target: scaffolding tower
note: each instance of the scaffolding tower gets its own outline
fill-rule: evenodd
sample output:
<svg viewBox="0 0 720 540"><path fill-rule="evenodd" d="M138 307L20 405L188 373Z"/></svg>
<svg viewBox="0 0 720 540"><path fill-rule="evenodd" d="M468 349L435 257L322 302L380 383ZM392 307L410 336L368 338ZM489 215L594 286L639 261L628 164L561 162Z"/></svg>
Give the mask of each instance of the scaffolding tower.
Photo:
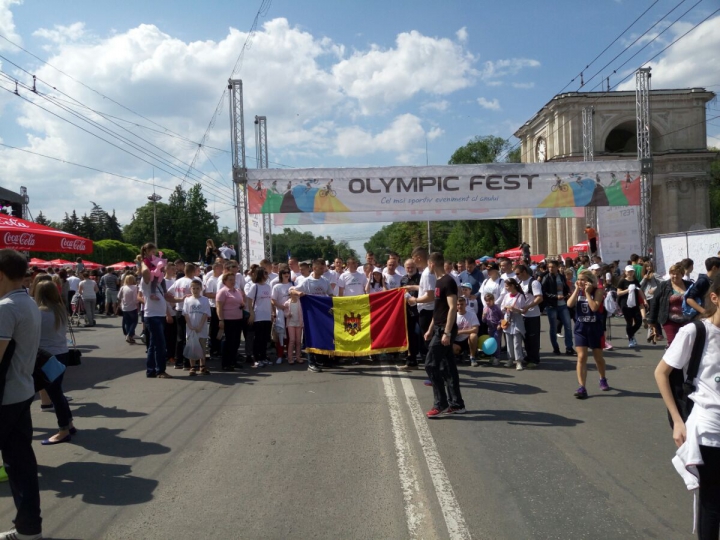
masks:
<svg viewBox="0 0 720 540"><path fill-rule="evenodd" d="M582 110L583 144L583 155L584 161L594 161L594 131L593 124L594 106L586 106ZM585 209L585 215L586 223L590 225L594 228L597 228L597 208L594 206L587 206Z"/></svg>
<svg viewBox="0 0 720 540"><path fill-rule="evenodd" d="M652 185L652 163L651 140L650 107L650 90L651 68L639 68L636 74L636 116L637 138L637 157L641 164L640 207L640 232L641 250L643 255L650 255L653 249L651 205Z"/></svg>
<svg viewBox="0 0 720 540"><path fill-rule="evenodd" d="M248 186L247 179L245 144L243 94L242 79L229 79L228 88L230 95L229 103L232 159L232 172L234 187L234 195L236 206L236 217L238 236L238 259L243 270L250 267L248 197L247 190Z"/></svg>
<svg viewBox="0 0 720 540"><path fill-rule="evenodd" d="M259 116L255 115L255 140L257 169L269 169L267 139L267 121L266 116ZM272 260L272 214L263 214L263 227L264 255L267 260Z"/></svg>

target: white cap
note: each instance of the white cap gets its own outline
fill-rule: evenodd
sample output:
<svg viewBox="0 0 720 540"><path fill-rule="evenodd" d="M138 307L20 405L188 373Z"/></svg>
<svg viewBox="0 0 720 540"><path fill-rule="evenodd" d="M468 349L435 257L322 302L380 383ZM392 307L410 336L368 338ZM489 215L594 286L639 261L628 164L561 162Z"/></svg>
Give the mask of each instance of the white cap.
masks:
<svg viewBox="0 0 720 540"><path fill-rule="evenodd" d="M382 269L378 267L374 267L372 272L375 273L375 272L383 274L383 270Z"/></svg>
<svg viewBox="0 0 720 540"><path fill-rule="evenodd" d="M625 273L626 272L632 271L635 272L635 269L633 265L627 265L624 269Z"/></svg>
<svg viewBox="0 0 720 540"><path fill-rule="evenodd" d="M589 270L597 270L601 269L601 266L599 264L595 263L589 267Z"/></svg>

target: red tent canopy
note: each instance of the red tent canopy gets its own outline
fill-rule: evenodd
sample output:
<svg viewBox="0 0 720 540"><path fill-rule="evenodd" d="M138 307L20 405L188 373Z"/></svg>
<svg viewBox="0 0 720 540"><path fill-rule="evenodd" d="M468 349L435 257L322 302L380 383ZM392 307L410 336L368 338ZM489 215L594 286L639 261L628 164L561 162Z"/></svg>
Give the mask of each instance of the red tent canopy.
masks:
<svg viewBox="0 0 720 540"><path fill-rule="evenodd" d="M540 254L536 255L531 255L530 259L531 259L532 262L542 262L547 257L543 254Z"/></svg>
<svg viewBox="0 0 720 540"><path fill-rule="evenodd" d="M128 267L132 268L136 267L136 263L134 262L119 262L112 265L107 266L107 268L111 268L115 270L123 270Z"/></svg>
<svg viewBox="0 0 720 540"><path fill-rule="evenodd" d="M62 259L55 259L47 262L49 265L55 267L71 267L75 265L75 263L71 261L69 261Z"/></svg>
<svg viewBox="0 0 720 540"><path fill-rule="evenodd" d="M570 247L569 250L572 252L587 252L588 250L588 241L583 241L579 243Z"/></svg>
<svg viewBox="0 0 720 540"><path fill-rule="evenodd" d="M93 270L98 269L103 267L103 265L91 261L83 260L82 261L83 263L85 268L89 270Z"/></svg>
<svg viewBox="0 0 720 540"><path fill-rule="evenodd" d="M42 259L36 258L31 258L28 264L30 267L35 266L39 268L47 268L51 266L52 266L49 262Z"/></svg>
<svg viewBox="0 0 720 540"><path fill-rule="evenodd" d="M517 248L513 248L496 254L495 257L498 258L504 257L508 258L512 258L521 257L522 255L522 251L520 247L518 246Z"/></svg>
<svg viewBox="0 0 720 540"><path fill-rule="evenodd" d="M575 257L576 259L577 253L571 252L566 253L560 254L560 257L564 260L568 258L573 259L574 261Z"/></svg>
<svg viewBox="0 0 720 540"><path fill-rule="evenodd" d="M35 251L77 253L91 253L93 249L93 241L78 236L11 216L0 215L0 248L9 248L21 251Z"/></svg>

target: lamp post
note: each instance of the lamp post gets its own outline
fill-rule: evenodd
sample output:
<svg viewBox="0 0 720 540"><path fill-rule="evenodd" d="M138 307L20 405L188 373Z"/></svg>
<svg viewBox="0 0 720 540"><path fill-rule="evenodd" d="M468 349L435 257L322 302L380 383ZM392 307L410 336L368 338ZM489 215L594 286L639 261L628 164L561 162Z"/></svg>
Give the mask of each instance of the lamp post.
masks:
<svg viewBox="0 0 720 540"><path fill-rule="evenodd" d="M163 198L159 195L154 193L146 198L153 202L153 206L154 228L154 242L156 247L158 246L157 235L157 222L156 207L156 203Z"/></svg>

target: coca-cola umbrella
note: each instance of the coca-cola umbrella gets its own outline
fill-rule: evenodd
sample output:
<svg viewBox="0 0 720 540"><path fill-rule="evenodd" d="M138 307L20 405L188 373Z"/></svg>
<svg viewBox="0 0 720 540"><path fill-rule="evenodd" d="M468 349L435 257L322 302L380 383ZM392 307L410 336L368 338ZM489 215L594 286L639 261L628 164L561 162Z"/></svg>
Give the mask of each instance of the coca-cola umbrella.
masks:
<svg viewBox="0 0 720 540"><path fill-rule="evenodd" d="M103 265L91 261L83 260L82 259L83 266L84 264L85 269L92 270L98 269L102 267Z"/></svg>
<svg viewBox="0 0 720 540"><path fill-rule="evenodd" d="M49 262L42 259L36 258L31 258L28 264L31 267L36 266L39 268L47 268L51 266L52 266Z"/></svg>
<svg viewBox="0 0 720 540"><path fill-rule="evenodd" d="M0 214L0 248L9 248L22 251L58 252L83 254L92 253L94 244L91 240L15 217Z"/></svg>
<svg viewBox="0 0 720 540"><path fill-rule="evenodd" d="M496 254L496 258L516 258L522 256L522 249L518 246L517 248L513 248Z"/></svg>
<svg viewBox="0 0 720 540"><path fill-rule="evenodd" d="M72 267L76 264L74 262L62 259L55 259L47 262L47 263L53 267Z"/></svg>
<svg viewBox="0 0 720 540"><path fill-rule="evenodd" d="M577 244L570 247L569 250L572 252L587 252L588 250L588 241L582 241Z"/></svg>
<svg viewBox="0 0 720 540"><path fill-rule="evenodd" d="M123 270L126 268L134 268L137 266L135 262L119 262L112 265L107 266L107 268L111 268L114 270Z"/></svg>

